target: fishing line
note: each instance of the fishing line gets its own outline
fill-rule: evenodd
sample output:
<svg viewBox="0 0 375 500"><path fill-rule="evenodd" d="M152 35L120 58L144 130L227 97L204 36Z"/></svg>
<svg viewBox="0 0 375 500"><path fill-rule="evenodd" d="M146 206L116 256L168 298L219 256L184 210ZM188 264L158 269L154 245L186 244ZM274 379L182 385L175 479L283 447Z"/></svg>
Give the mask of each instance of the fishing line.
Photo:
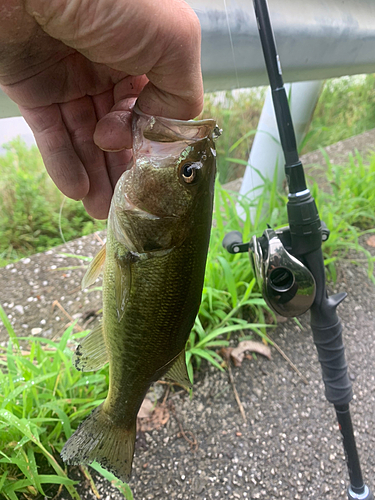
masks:
<svg viewBox="0 0 375 500"><path fill-rule="evenodd" d="M241 86L240 85L238 72L236 59L235 55L234 44L231 27L230 28L230 23L228 11L227 4L226 0L223 0L225 11L227 25L229 38L231 47L232 55L234 66L236 82L236 90L240 90ZM247 164L250 168L251 182L254 186L254 181L253 174L254 174L252 166L249 163L250 154L251 150L251 146L249 137L248 135L245 139L247 147ZM241 113L243 122L246 122L245 112L244 114L243 107Z"/></svg>
<svg viewBox="0 0 375 500"><path fill-rule="evenodd" d="M226 0L223 0L225 11L229 37L231 46L232 54L234 65L236 80L237 85L237 89L239 89L240 88L238 72L235 54L234 47L233 39L231 30L230 25Z"/></svg>
<svg viewBox="0 0 375 500"><path fill-rule="evenodd" d="M64 243L65 245L66 243L66 241L63 234L61 222L62 220L62 211L65 203L66 197L67 196L63 196L63 197L62 201L60 205L59 216L59 229L60 235Z"/></svg>

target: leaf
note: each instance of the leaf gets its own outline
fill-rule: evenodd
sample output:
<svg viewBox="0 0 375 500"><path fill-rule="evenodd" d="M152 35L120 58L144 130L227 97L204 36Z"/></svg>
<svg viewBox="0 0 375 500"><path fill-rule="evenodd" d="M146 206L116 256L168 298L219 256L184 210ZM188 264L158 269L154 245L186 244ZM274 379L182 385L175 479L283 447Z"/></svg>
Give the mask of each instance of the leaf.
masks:
<svg viewBox="0 0 375 500"><path fill-rule="evenodd" d="M8 333L11 340L12 340L13 344L15 344L18 350L20 349L18 339L10 322L4 310L0 303L0 319L3 323Z"/></svg>
<svg viewBox="0 0 375 500"><path fill-rule="evenodd" d="M66 477L59 476L55 475L39 475L39 477L40 483L45 484L62 484L66 486L72 486L79 483L77 482L79 481L75 481Z"/></svg>
<svg viewBox="0 0 375 500"><path fill-rule="evenodd" d="M93 259L93 257L89 257L76 254L64 253L62 253L58 256L74 258L88 262L92 261ZM84 268L83 265L82 268Z"/></svg>
<svg viewBox="0 0 375 500"><path fill-rule="evenodd" d="M375 247L375 235L371 235L366 241L366 243L368 246Z"/></svg>
<svg viewBox="0 0 375 500"><path fill-rule="evenodd" d="M255 352L264 356L270 359L271 357L271 352L270 347L260 342L250 341L244 341L239 343L237 347L231 351L231 357L233 361L235 366L241 366L244 357L244 353L247 351Z"/></svg>
<svg viewBox="0 0 375 500"><path fill-rule="evenodd" d="M2 475L0 479L0 490L1 492L4 485L6 478L8 474L8 471L5 471Z"/></svg>
<svg viewBox="0 0 375 500"><path fill-rule="evenodd" d="M36 428L34 425L34 434L30 428L30 422L25 419L20 419L15 416L7 410L0 410L0 417L16 428L26 436L33 442L34 442L45 456L50 464L54 469L57 475L62 478L66 478L66 475L64 471L50 452L43 446L35 432ZM74 500L81 500L79 495L73 486L66 485L68 491L73 499Z"/></svg>
<svg viewBox="0 0 375 500"><path fill-rule="evenodd" d="M195 348L191 350L191 353L196 356L198 356L205 359L221 371L224 371L221 365L214 359L212 355L215 352L213 351L206 350L200 349Z"/></svg>
<svg viewBox="0 0 375 500"><path fill-rule="evenodd" d="M220 262L223 269L226 283L228 290L230 293L232 300L232 305L234 309L237 305L238 299L237 291L236 287L236 283L230 266L227 260L222 257L219 256L218 259Z"/></svg>
<svg viewBox="0 0 375 500"><path fill-rule="evenodd" d="M228 363L230 360L231 353L233 350L233 348L229 347L223 347L219 352L223 359Z"/></svg>
<svg viewBox="0 0 375 500"><path fill-rule="evenodd" d="M43 405L44 407L52 409L58 416L63 426L64 432L67 440L68 439L69 439L72 433L72 430L70 424L69 418L66 413L62 410L58 404L54 402L49 402Z"/></svg>
<svg viewBox="0 0 375 500"><path fill-rule="evenodd" d="M51 373L44 375L40 376L23 384L22 384L12 391L10 392L6 398L5 397L1 406L1 409L4 409L11 400L16 400L17 396L23 392L23 391L27 391L29 389L33 386L36 386L41 382L50 378L56 377L57 376L59 372L53 372L55 373Z"/></svg>
<svg viewBox="0 0 375 500"><path fill-rule="evenodd" d="M46 495L41 485L40 478L38 474L38 470L35 457L34 450L30 447L29 446L27 451L28 463L28 467L33 484L37 487L37 489L41 494L45 496Z"/></svg>
<svg viewBox="0 0 375 500"><path fill-rule="evenodd" d="M140 408L138 413L137 418L149 418L153 411L155 406L153 402L150 399L146 398L145 398Z"/></svg>
<svg viewBox="0 0 375 500"><path fill-rule="evenodd" d="M165 404L159 404L154 407L152 413L148 416L141 418L137 421L138 425L138 429L143 432L146 432L163 427L168 421L170 417L169 410Z"/></svg>
<svg viewBox="0 0 375 500"><path fill-rule="evenodd" d="M98 472L104 477L111 482L113 486L117 488L124 496L126 500L133 500L133 496L130 488L128 484L124 483L118 479L110 472L104 469L98 464L95 462L90 465L90 467L91 467Z"/></svg>

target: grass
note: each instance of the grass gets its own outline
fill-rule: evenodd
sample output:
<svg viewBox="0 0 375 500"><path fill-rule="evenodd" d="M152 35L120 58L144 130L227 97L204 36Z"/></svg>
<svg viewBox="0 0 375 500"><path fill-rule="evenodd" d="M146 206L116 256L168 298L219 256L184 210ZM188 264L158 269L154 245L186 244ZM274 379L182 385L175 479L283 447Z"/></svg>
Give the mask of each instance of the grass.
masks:
<svg viewBox="0 0 375 500"><path fill-rule="evenodd" d="M89 374L78 373L72 366L72 347L86 332L73 335L73 327L69 327L58 342L42 338L17 338L5 313L0 306L0 317L9 334L9 345L0 349L0 489L6 500L16 500L20 494L29 499L48 495L53 487L64 487L74 500L80 500L77 485L69 476L69 471L60 460L59 455L63 445L82 420L105 398L108 385L108 368ZM256 285L247 254L230 255L222 248L222 239L229 230L240 230L246 242L255 234L260 235L270 220L275 227L286 224L286 196L276 191L276 180L266 183L265 193L252 206L256 209L255 220L251 222L249 204L235 193L229 193L218 184L216 188L214 219L215 223L212 232L201 306L187 344L187 359L189 375L193 378L193 371L205 360L221 370L221 359L216 350L228 345L231 335L246 337L249 332L267 340L267 328L273 328L266 319L269 313ZM330 238L324 245L326 262L334 273L334 262L353 249L365 251L359 244L359 236L373 230L375 207L374 181L375 173L375 153L365 162L358 154L350 159L351 168L330 164L327 157L327 178L332 190L331 194L320 191L315 183L312 188L322 218L332 230ZM128 500L132 498L130 488L94 464L93 468L112 481ZM246 216L244 220L238 218L236 204L241 203ZM368 265L373 266L374 258L367 252ZM20 349L20 340L28 343L27 348ZM82 468L85 475L90 478L89 468Z"/></svg>
<svg viewBox="0 0 375 500"><path fill-rule="evenodd" d="M251 236L257 232L262 232L267 226L266 217L259 217L255 224L251 222L250 213L250 204L245 200L241 200L237 193L229 193L218 184L216 188L214 217L215 223L212 229L201 304L195 323L187 344L187 364L190 377L193 378L193 366L199 367L202 359L206 359L220 370L222 358L216 353L216 349L227 345L231 334L235 333L241 337L250 333L255 334L266 340L266 329L273 326L266 323L266 310L269 311L256 284L247 253L242 253L235 255L231 255L222 247L222 240L227 233L234 230L241 231L244 241L249 241ZM282 207L282 198L278 196L273 199L271 195L272 191L272 185L262 200L273 210L278 210L278 206ZM237 215L236 203L242 204L246 217L244 221Z"/></svg>
<svg viewBox="0 0 375 500"><path fill-rule="evenodd" d="M0 490L6 500L17 500L20 496L29 499L47 496L57 485L65 488L73 499L80 500L77 485L69 476L69 472L58 456L63 445L82 420L105 398L108 385L108 368L89 374L78 373L72 366L72 347L84 333L74 334L71 326L57 342L42 338L17 338L6 315L0 305L0 318L9 334L8 346L0 348ZM275 180L267 183L263 195L250 205L234 193L228 193L218 184L216 188L214 223L200 310L187 344L187 361L190 378L205 359L220 370L222 361L216 351L229 343L231 336L246 336L249 332L267 340L269 313L256 285L247 254L229 255L221 245L224 235L231 230L240 230L246 242L253 234L260 235L268 222L273 228L286 225L285 194L277 192ZM13 141L0 161L0 265L61 243L59 215L61 196L44 171L39 154L35 148L29 150L19 141ZM368 263L369 273L373 280L373 257L360 243L360 237L375 230L375 153L364 160L359 154L349 157L349 166L332 165L326 156L327 168L326 175L331 193L322 192L314 182L311 187L321 216L331 231L330 239L323 246L325 258L331 277L335 278L337 260L346 258L351 250L361 251ZM375 126L374 75L361 80L330 81L323 91L304 151L336 141ZM220 181L226 182L243 171L261 107L263 96L250 91L237 97L229 93L219 98L214 95L206 97L206 115L214 116L226 132L218 143ZM93 221L78 202L66 201L61 220L61 229L67 240L103 228L103 224ZM128 487L94 464L93 468L109 479L130 500L133 495ZM245 214L245 220L238 218L236 204L241 205ZM90 468L82 468L83 473L90 479ZM348 95L352 93L352 104L348 104ZM250 219L250 208L254 210L254 218ZM20 348L20 340L27 345Z"/></svg>
<svg viewBox="0 0 375 500"><path fill-rule="evenodd" d="M34 253L39 252L63 243L62 233L66 241L105 228L105 223L93 219L87 214L81 202L65 199L60 220L60 209L64 197L55 186L45 170L41 157L36 147L27 148L21 140L15 139L6 146L6 154L0 157L0 266Z"/></svg>
<svg viewBox="0 0 375 500"><path fill-rule="evenodd" d="M63 198L46 173L40 156L36 148L29 149L19 140L14 140L6 146L7 153L0 157L0 267L23 257L46 250L64 242L104 228L105 224L88 216L81 202L66 199L60 219L60 209ZM362 77L347 77L327 81L317 105L308 135L304 141L303 152L307 152L375 127L375 74ZM219 180L222 184L234 179L243 174L264 101L265 88L213 94L206 94L205 99L205 107L202 117L214 117L225 132L217 143Z"/></svg>
<svg viewBox="0 0 375 500"><path fill-rule="evenodd" d="M108 384L108 367L91 374L83 374L72 367L72 346L88 332L73 334L73 325L67 329L58 342L42 338L17 338L5 313L0 305L0 317L9 334L8 346L0 349L0 447L0 481L1 491L7 500L15 500L20 493L30 500L40 495L48 495L52 486L62 485L74 500L80 499L76 484L69 476L69 472L59 458L59 454L64 444L79 424L106 396ZM239 218L235 208L237 199L217 185L215 211L216 224L212 231L205 281L199 313L187 344L187 361L189 373L193 379L193 369L199 367L203 358L221 370L221 360L216 350L227 345L231 334L243 336L250 331L266 339L266 328L273 328L265 321L266 305L255 285L247 254L229 256L221 245L222 239L228 230L241 229L247 239L256 228L250 223L249 207L244 206L248 216L244 222ZM128 499L132 498L130 488L93 463L94 468L112 481ZM266 220L259 220L258 230L266 228ZM20 340L28 343L27 348L20 349ZM84 468L85 475L90 477L89 468ZM266 203L278 203L279 197Z"/></svg>
<svg viewBox="0 0 375 500"><path fill-rule="evenodd" d="M302 153L306 153L356 135L375 127L375 74L339 78L327 80L317 104L307 136L303 142ZM234 93L229 92L223 93L209 94L205 96L205 109L202 117L214 117L223 129L223 135L217 143L218 155L219 178L221 183L226 183L243 174L258 123L265 96L265 89L249 89ZM243 160L239 163L233 159Z"/></svg>
<svg viewBox="0 0 375 500"><path fill-rule="evenodd" d="M325 85L316 107L310 128L309 139L306 143L302 152L304 153L318 149L361 133L369 129L375 128L375 74L365 75L328 80Z"/></svg>
<svg viewBox="0 0 375 500"><path fill-rule="evenodd" d="M332 192L326 192L319 189L318 185L314 183L311 190L316 202L321 219L325 222L331 233L328 241L324 243L323 247L326 263L333 279L336 279L336 269L334 264L348 255L349 251L354 251L362 253L368 265L368 276L375 283L373 274L375 258L369 252L360 242L360 238L367 234L375 232L375 154L371 154L365 160L357 152L355 156L349 155L349 165L344 166L331 164L326 153L322 149L327 165L326 175Z"/></svg>
<svg viewBox="0 0 375 500"><path fill-rule="evenodd" d="M242 165L227 158L241 159L248 158L252 143L256 130L265 97L266 88L260 89L249 89L236 94L232 92L205 94L204 111L201 118L214 118L223 130L223 134L220 139L216 144L217 150L217 158L218 174L219 180L222 184L233 180L242 175L243 169Z"/></svg>
<svg viewBox="0 0 375 500"><path fill-rule="evenodd" d="M59 454L64 444L83 418L102 402L106 395L108 383L108 370L102 370L93 374L83 374L72 367L72 349L67 345L88 332L73 335L73 325L65 331L61 339L57 342L42 338L17 338L0 305L0 318L6 326L10 339L6 348L0 348L0 490L2 497L8 500L18 500L20 494L25 499L43 498L56 492L56 485L63 486L74 500L80 500L80 496L76 488L77 483L69 477L68 471L60 459ZM133 500L130 488L99 467L93 467L112 482L124 495L127 500ZM92 481L88 468L82 468L83 473ZM20 340L27 342L27 348L20 349Z"/></svg>

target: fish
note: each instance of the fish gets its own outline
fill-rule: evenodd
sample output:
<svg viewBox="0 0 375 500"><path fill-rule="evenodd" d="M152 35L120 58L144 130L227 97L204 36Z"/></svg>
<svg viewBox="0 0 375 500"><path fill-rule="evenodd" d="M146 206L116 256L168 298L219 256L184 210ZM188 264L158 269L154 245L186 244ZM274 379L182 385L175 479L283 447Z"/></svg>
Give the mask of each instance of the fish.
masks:
<svg viewBox="0 0 375 500"><path fill-rule="evenodd" d="M103 272L103 315L101 323L78 345L73 358L76 369L84 371L97 370L109 362L109 387L106 399L81 424L62 449L61 458L69 464L89 464L95 461L122 481L130 481L136 434L136 420L139 409L151 384L162 377L174 381L187 388L191 387L185 360L185 347L200 306L212 220L216 163L215 140L220 131L213 119L182 121L147 115L136 108L133 113L133 159L131 167L123 173L115 187L108 218L106 243L91 263L82 282L82 288L90 287Z"/></svg>

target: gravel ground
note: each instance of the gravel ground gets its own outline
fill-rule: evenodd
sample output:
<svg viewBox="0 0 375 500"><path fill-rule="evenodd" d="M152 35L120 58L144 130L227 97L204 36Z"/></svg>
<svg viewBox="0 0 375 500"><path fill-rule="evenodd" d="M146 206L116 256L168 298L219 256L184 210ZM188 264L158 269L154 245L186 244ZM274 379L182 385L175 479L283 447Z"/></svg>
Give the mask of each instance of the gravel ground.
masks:
<svg viewBox="0 0 375 500"><path fill-rule="evenodd" d="M140 434L135 455L133 479L130 484L136 500L167 499L248 499L267 498L344 500L348 479L342 446L333 408L325 400L319 365L308 325L308 314L301 318L302 330L293 320L280 324L272 337L308 380L307 386L273 347L271 360L258 356L257 360L245 360L240 368L233 368L235 385L247 416L247 424L243 422L228 375L207 367L198 375L192 399L185 395L176 394L167 399L175 406L165 427ZM85 237L46 253L40 254L0 270L1 300L17 332L24 335L41 327L40 336L60 335L67 321L59 309L52 310L53 300L58 300L72 316L84 318L100 306L100 296L83 294L77 290L83 269L59 271L54 268L77 262L60 256L62 252L79 252L84 255L95 252L99 245L94 237ZM375 486L375 395L373 353L375 348L374 329L375 289L367 277L366 269L344 261L339 270L338 284L333 291L347 290L349 296L338 310L343 321L347 357L355 394L352 405L352 414L364 475L369 485ZM123 498L106 481L98 480L98 487L103 499ZM90 500L96 498L83 481L80 489L84 499ZM6 335L2 327L0 338L5 341ZM186 435L186 439L182 436L180 424ZM67 500L63 493L60 499Z"/></svg>
<svg viewBox="0 0 375 500"><path fill-rule="evenodd" d="M308 323L308 314L301 318L302 329L292 320L280 324L271 336L307 379L307 385L273 347L272 358L245 359L241 367L232 369L235 385L247 417L247 424L243 422L228 375L206 366L198 375L192 398L176 393L168 397L170 417L166 425L160 429L141 433L137 442L131 486L136 500L168 499L262 499L345 500L348 478L342 445L333 407L325 400L320 368ZM101 306L100 293L83 294L78 287L85 269L58 269L77 264L77 260L61 256L61 252L95 255L101 244L93 235L75 241L0 269L0 299L18 335L60 336L68 320L55 301L84 326ZM337 284L332 292L347 290L349 296L339 308L344 327L344 338L350 374L355 394L351 406L356 438L366 482L375 490L375 375L373 353L375 348L374 327L375 288L369 280L364 267L346 261L340 263ZM123 498L108 482L96 476L99 493L104 500ZM79 489L83 499L92 500L96 498L83 478ZM0 325L0 342L5 343L8 335ZM66 493L61 493L60 500L68 500ZM78 474L77 468L72 468L72 475Z"/></svg>

